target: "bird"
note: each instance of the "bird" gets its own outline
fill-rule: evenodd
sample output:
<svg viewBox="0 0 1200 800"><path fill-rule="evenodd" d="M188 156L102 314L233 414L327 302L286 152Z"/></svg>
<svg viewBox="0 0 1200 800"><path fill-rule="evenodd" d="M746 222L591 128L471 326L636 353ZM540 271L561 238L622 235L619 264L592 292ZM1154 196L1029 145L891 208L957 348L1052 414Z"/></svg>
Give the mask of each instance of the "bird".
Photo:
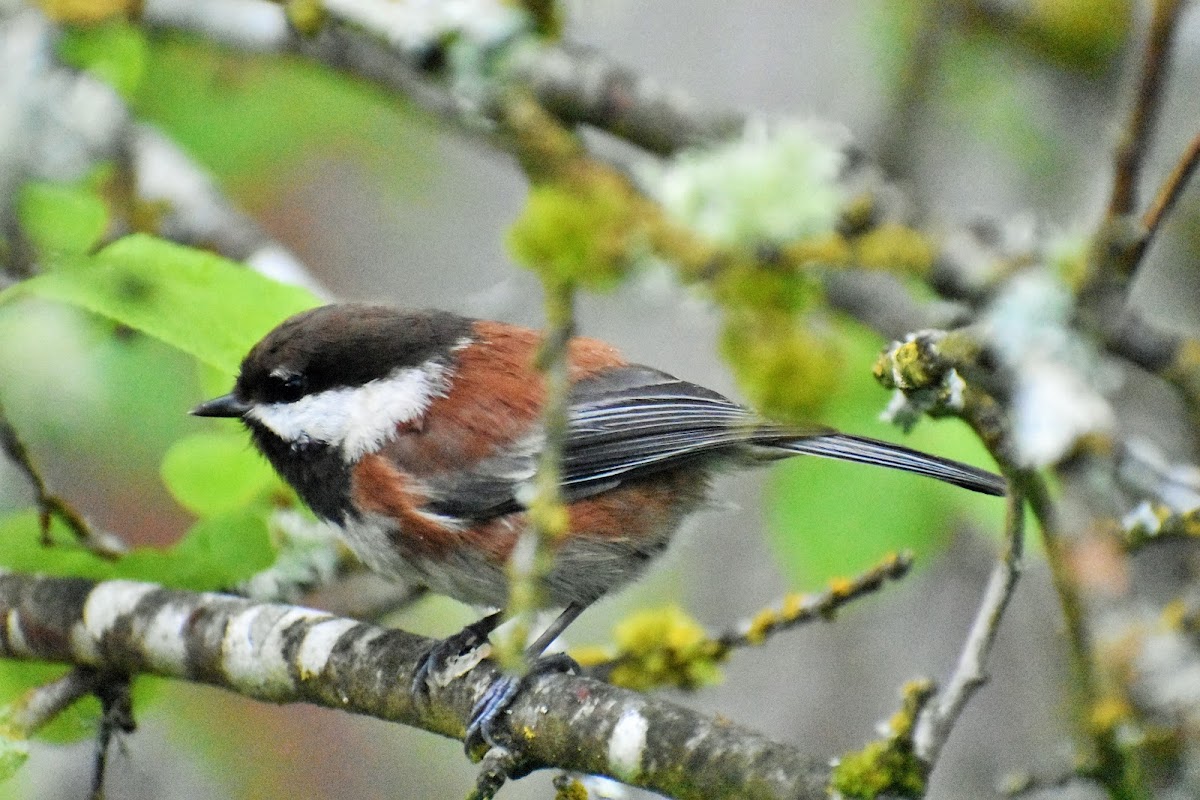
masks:
<svg viewBox="0 0 1200 800"><path fill-rule="evenodd" d="M231 392L194 407L193 415L239 419L256 447L319 518L328 521L367 568L473 605L502 610L509 597L508 559L529 522L526 507L544 443L545 382L535 363L543 334L535 329L438 310L405 310L378 304L336 303L300 312L272 330L246 354ZM567 532L555 542L543 594L546 606L562 612L525 651L531 667L524 678L502 677L476 702L466 743L497 743L496 722L532 674L575 669L568 657L543 654L556 637L596 600L638 578L665 549L685 519L706 504L715 473L806 454L903 470L997 497L1006 494L1004 478L979 468L882 441L817 426L776 423L712 390L625 359L615 347L598 339L575 335L566 346L569 383L566 432L561 444L560 483L567 514ZM480 646L504 618L497 610L433 646L421 661L413 681L418 694L430 691L429 679L446 660Z"/></svg>

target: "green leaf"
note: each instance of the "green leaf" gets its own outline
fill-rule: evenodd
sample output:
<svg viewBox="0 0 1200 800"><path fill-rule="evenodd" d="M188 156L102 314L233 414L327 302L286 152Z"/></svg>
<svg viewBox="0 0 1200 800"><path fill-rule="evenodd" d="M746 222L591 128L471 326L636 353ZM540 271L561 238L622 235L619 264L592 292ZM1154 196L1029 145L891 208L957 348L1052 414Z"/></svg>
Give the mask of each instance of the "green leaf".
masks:
<svg viewBox="0 0 1200 800"><path fill-rule="evenodd" d="M31 182L22 185L17 198L17 212L19 224L36 249L42 254L63 253L86 253L99 243L108 225L108 210L103 200L88 186L41 182Z"/></svg>
<svg viewBox="0 0 1200 800"><path fill-rule="evenodd" d="M66 29L59 43L59 55L65 63L86 71L110 85L126 100L132 100L146 73L148 58L148 48L145 36L141 29L124 20L113 20L103 24Z"/></svg>
<svg viewBox="0 0 1200 800"><path fill-rule="evenodd" d="M232 375L250 347L284 318L317 304L316 298L306 290L279 283L216 255L137 233L117 241L93 257L68 260L61 267L17 284L0 294L0 306L22 296L37 296L77 306L154 337Z"/></svg>
<svg viewBox="0 0 1200 800"><path fill-rule="evenodd" d="M180 541L164 554L141 549L119 561L124 577L165 583L173 587L198 591L227 590L272 564L276 555L267 524L268 511L262 508L248 508L212 516L196 523Z"/></svg>
<svg viewBox="0 0 1200 800"><path fill-rule="evenodd" d="M949 544L955 520L973 516L998 529L1003 516L1003 502L917 476L886 469L817 458L801 457L784 462L774 469L768 488L768 528L772 546L786 571L799 586L855 574L877 562L884 554L906 547L925 557ZM992 461L967 427L957 421L924 421L907 437L896 428L877 419L889 396L871 377L870 368L882 342L863 328L845 326L846 379L831 399L825 422L847 432L898 442L914 448L989 468Z"/></svg>
<svg viewBox="0 0 1200 800"><path fill-rule="evenodd" d="M47 548L41 544L36 512L26 511L0 520L0 567L15 571L66 577L80 577L98 581L121 578L159 583L170 587L200 591L211 591L228 589L272 564L276 555L267 524L269 509L247 508L212 516L195 524L179 542L166 550L142 546L114 561L104 560L81 548L69 531L55 519L50 536L55 545Z"/></svg>
<svg viewBox="0 0 1200 800"><path fill-rule="evenodd" d="M199 516L204 517L244 507L253 501L280 487L280 481L265 460L251 448L243 431L226 433L198 433L179 440L169 450L163 460L161 472L164 483L179 503Z"/></svg>
<svg viewBox="0 0 1200 800"><path fill-rule="evenodd" d="M4 782L13 776L28 759L28 739L11 734L0 725L0 782ZM0 711L0 717L4 713Z"/></svg>

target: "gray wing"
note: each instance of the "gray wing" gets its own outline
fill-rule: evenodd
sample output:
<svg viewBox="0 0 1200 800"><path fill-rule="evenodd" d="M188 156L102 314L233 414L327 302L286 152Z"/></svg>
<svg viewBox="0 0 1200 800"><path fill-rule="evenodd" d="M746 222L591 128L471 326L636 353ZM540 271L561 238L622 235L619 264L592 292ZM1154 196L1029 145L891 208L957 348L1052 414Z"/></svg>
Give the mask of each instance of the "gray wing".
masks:
<svg viewBox="0 0 1200 800"><path fill-rule="evenodd" d="M693 460L762 437L768 430L754 413L717 393L647 367L631 366L612 370L575 384L569 400L568 429L562 456L563 490L567 500L576 500L614 488L626 480L680 466ZM481 520L521 509L514 494L533 477L541 446L540 434L509 453L487 460L474 472L428 481L433 499L429 510L453 516Z"/></svg>
<svg viewBox="0 0 1200 800"><path fill-rule="evenodd" d="M762 437L769 427L755 413L717 393L647 367L628 367L579 383L572 395L569 430L563 453L563 484L568 496L591 494L598 487L607 488L612 482L673 467Z"/></svg>

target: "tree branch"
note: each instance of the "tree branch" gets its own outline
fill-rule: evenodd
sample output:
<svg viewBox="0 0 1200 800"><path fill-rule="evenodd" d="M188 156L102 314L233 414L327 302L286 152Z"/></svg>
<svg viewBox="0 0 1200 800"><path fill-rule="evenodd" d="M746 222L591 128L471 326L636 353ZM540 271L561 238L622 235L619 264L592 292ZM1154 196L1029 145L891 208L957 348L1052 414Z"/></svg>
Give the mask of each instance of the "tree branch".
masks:
<svg viewBox="0 0 1200 800"><path fill-rule="evenodd" d="M253 602L230 596L175 591L145 583L40 577L0 573L0 657L52 661L91 667L109 673L134 675L146 673L209 684L274 703L308 702L401 723L461 740L475 701L500 673L489 660L443 689L435 690L428 704L419 703L410 693L412 672L431 640L299 607ZM609 777L676 798L825 798L828 765L726 721L707 718L682 707L584 678L553 674L539 678L515 702L505 723L526 770L553 767Z"/></svg>
<svg viewBox="0 0 1200 800"><path fill-rule="evenodd" d="M34 493L34 502L38 509L43 543L49 544L51 519L56 518L66 525L81 545L98 556L110 560L117 558L127 550L123 541L113 535L99 532L92 528L78 512L63 499L51 493L23 442L5 414L4 409L0 404L0 450L26 477Z"/></svg>
<svg viewBox="0 0 1200 800"><path fill-rule="evenodd" d="M1149 41L1145 52L1137 97L1117 152L1114 183L1108 209L1109 219L1131 214L1136 210L1138 186L1144 161L1158 116L1158 111L1170 48L1182 4L1181 0L1156 0L1149 35Z"/></svg>
<svg viewBox="0 0 1200 800"><path fill-rule="evenodd" d="M1132 249L1129 257L1131 270L1135 270L1154 239L1164 219L1174 206L1200 162L1200 133L1193 138L1182 156L1162 186L1142 218L1143 234Z"/></svg>
<svg viewBox="0 0 1200 800"><path fill-rule="evenodd" d="M947 686L920 716L913 737L916 755L927 764L934 765L954 726L970 699L987 681L986 664L1006 608L1013 594L1020 575L1024 540L1024 498L1019 488L1013 488L1007 499L1004 550L992 571L981 602L964 644L957 666Z"/></svg>

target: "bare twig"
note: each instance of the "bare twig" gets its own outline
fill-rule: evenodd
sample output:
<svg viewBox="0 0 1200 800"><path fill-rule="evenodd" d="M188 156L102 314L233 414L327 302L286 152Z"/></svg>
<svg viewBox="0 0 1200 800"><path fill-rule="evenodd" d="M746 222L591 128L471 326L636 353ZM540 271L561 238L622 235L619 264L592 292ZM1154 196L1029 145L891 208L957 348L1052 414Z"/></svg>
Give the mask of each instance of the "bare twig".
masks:
<svg viewBox="0 0 1200 800"><path fill-rule="evenodd" d="M1130 269L1134 271L1149 247L1158 231L1162 222L1182 193L1200 161L1200 133L1192 139L1184 153L1160 189L1151 205L1142 217L1143 234L1133 247L1129 256L1131 263Z"/></svg>
<svg viewBox="0 0 1200 800"><path fill-rule="evenodd" d="M1004 550L992 571L977 613L969 631L953 675L936 700L928 705L919 718L913 737L916 755L927 764L935 765L942 748L970 698L987 680L986 665L1002 619L1020 576L1024 537L1024 497L1015 487L1007 498Z"/></svg>
<svg viewBox="0 0 1200 800"><path fill-rule="evenodd" d="M1107 214L1111 219L1132 214L1138 204L1137 195L1142 169L1158 115L1158 108L1165 79L1167 61L1182 4L1181 0L1156 0L1135 103L1117 150L1114 183Z"/></svg>
<svg viewBox="0 0 1200 800"><path fill-rule="evenodd" d="M0 406L0 449L25 476L34 492L34 502L38 509L42 541L45 546L51 546L50 530L52 518L57 518L67 526L78 542L91 552L103 558L114 560L127 551L124 543L117 537L95 531L65 500L51 493L23 442Z"/></svg>

